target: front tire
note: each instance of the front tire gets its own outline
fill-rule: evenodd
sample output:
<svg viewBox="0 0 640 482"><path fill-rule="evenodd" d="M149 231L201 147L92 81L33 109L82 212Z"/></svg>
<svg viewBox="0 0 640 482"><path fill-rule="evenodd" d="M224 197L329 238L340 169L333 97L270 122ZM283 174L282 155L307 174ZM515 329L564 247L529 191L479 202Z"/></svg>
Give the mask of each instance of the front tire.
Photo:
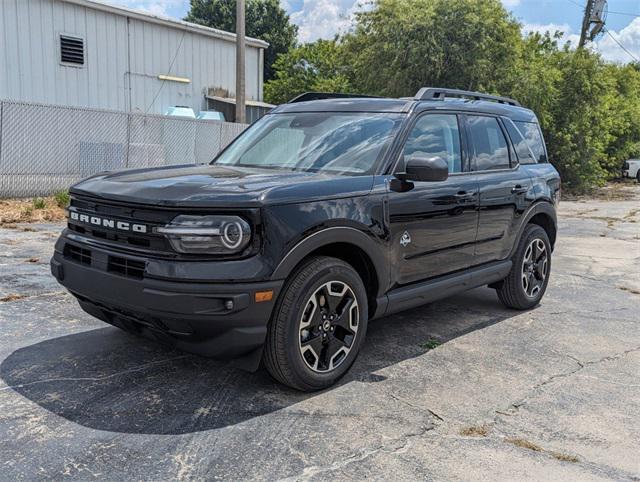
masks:
<svg viewBox="0 0 640 482"><path fill-rule="evenodd" d="M549 239L544 229L537 225L530 224L526 227L516 251L512 258L513 265L509 274L497 289L498 298L506 307L519 310L524 310L532 308L538 304L544 295L548 284L551 265L551 247Z"/></svg>
<svg viewBox="0 0 640 482"><path fill-rule="evenodd" d="M311 391L323 389L333 384L346 373L355 360L366 335L368 315L366 290L357 272L348 264L339 259L323 256L310 258L293 273L284 288L269 325L263 360L268 371L279 382L301 391Z"/></svg>

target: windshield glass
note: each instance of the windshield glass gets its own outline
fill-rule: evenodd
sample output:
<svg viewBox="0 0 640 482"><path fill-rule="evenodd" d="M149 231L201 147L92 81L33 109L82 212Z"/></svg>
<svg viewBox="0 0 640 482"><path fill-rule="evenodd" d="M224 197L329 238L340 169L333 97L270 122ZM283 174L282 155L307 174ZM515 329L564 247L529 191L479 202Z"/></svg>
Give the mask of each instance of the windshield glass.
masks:
<svg viewBox="0 0 640 482"><path fill-rule="evenodd" d="M282 169L295 171L328 172L342 174L367 174L372 173L381 154L389 144L397 127L403 118L401 114L313 112L309 113L275 114L265 116L251 127L212 162L218 165L224 165L271 169Z"/></svg>

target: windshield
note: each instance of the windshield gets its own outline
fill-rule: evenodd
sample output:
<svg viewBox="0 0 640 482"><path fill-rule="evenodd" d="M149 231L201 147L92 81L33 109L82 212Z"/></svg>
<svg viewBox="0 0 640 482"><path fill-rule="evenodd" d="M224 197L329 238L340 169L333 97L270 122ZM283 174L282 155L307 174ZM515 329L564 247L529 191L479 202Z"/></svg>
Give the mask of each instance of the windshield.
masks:
<svg viewBox="0 0 640 482"><path fill-rule="evenodd" d="M396 114L368 113L338 113L314 112L309 113L275 114L266 116L257 122L214 160L214 164L271 169L282 169L296 171L325 172L355 175L372 173L378 159L383 151L389 144L397 127L402 119L402 115Z"/></svg>

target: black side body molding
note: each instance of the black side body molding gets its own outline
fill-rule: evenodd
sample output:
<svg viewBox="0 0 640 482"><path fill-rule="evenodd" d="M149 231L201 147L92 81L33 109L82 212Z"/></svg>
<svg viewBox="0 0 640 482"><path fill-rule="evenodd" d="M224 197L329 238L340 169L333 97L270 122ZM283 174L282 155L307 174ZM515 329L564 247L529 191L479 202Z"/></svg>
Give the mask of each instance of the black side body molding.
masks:
<svg viewBox="0 0 640 482"><path fill-rule="evenodd" d="M448 275L398 288L391 291L386 295L378 299L378 306L386 306L386 310L382 313L376 313L374 317L385 316L412 308L471 289L499 281L505 278L511 269L512 260L505 260L469 269L460 273Z"/></svg>

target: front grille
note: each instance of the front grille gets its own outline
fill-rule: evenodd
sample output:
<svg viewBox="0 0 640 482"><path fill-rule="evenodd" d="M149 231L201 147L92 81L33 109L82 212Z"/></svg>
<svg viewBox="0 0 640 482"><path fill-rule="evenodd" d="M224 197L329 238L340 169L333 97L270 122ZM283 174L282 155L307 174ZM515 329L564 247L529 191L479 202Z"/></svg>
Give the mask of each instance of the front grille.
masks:
<svg viewBox="0 0 640 482"><path fill-rule="evenodd" d="M85 219L74 219L70 216L68 220L68 228L72 231L100 242L106 244L134 252L138 251L150 251L159 255L174 255L174 251L165 236L154 233L154 227L167 225L175 216L175 212L142 208L131 208L123 206L85 200L73 196L69 210L78 216L82 215ZM137 225L145 227L146 232L118 229L117 223L124 223L130 226ZM92 223L91 221L107 220L110 225L103 225L98 222Z"/></svg>
<svg viewBox="0 0 640 482"><path fill-rule="evenodd" d="M124 276L138 279L142 279L144 275L145 263L141 261L131 260L131 259L113 256L109 256L107 271L119 274Z"/></svg>
<svg viewBox="0 0 640 482"><path fill-rule="evenodd" d="M70 244L66 244L64 250L64 257L86 265L91 265L92 257L91 251L87 249L81 248Z"/></svg>
<svg viewBox="0 0 640 482"><path fill-rule="evenodd" d="M97 229L93 229L75 224L70 222L68 228L80 234L89 235L96 238L116 242L116 243L130 245L136 247L148 248L152 247L152 239L138 236L134 236L122 235L118 233ZM158 242L161 246L157 247L164 247L165 243L163 242ZM161 241L158 236L158 241Z"/></svg>

